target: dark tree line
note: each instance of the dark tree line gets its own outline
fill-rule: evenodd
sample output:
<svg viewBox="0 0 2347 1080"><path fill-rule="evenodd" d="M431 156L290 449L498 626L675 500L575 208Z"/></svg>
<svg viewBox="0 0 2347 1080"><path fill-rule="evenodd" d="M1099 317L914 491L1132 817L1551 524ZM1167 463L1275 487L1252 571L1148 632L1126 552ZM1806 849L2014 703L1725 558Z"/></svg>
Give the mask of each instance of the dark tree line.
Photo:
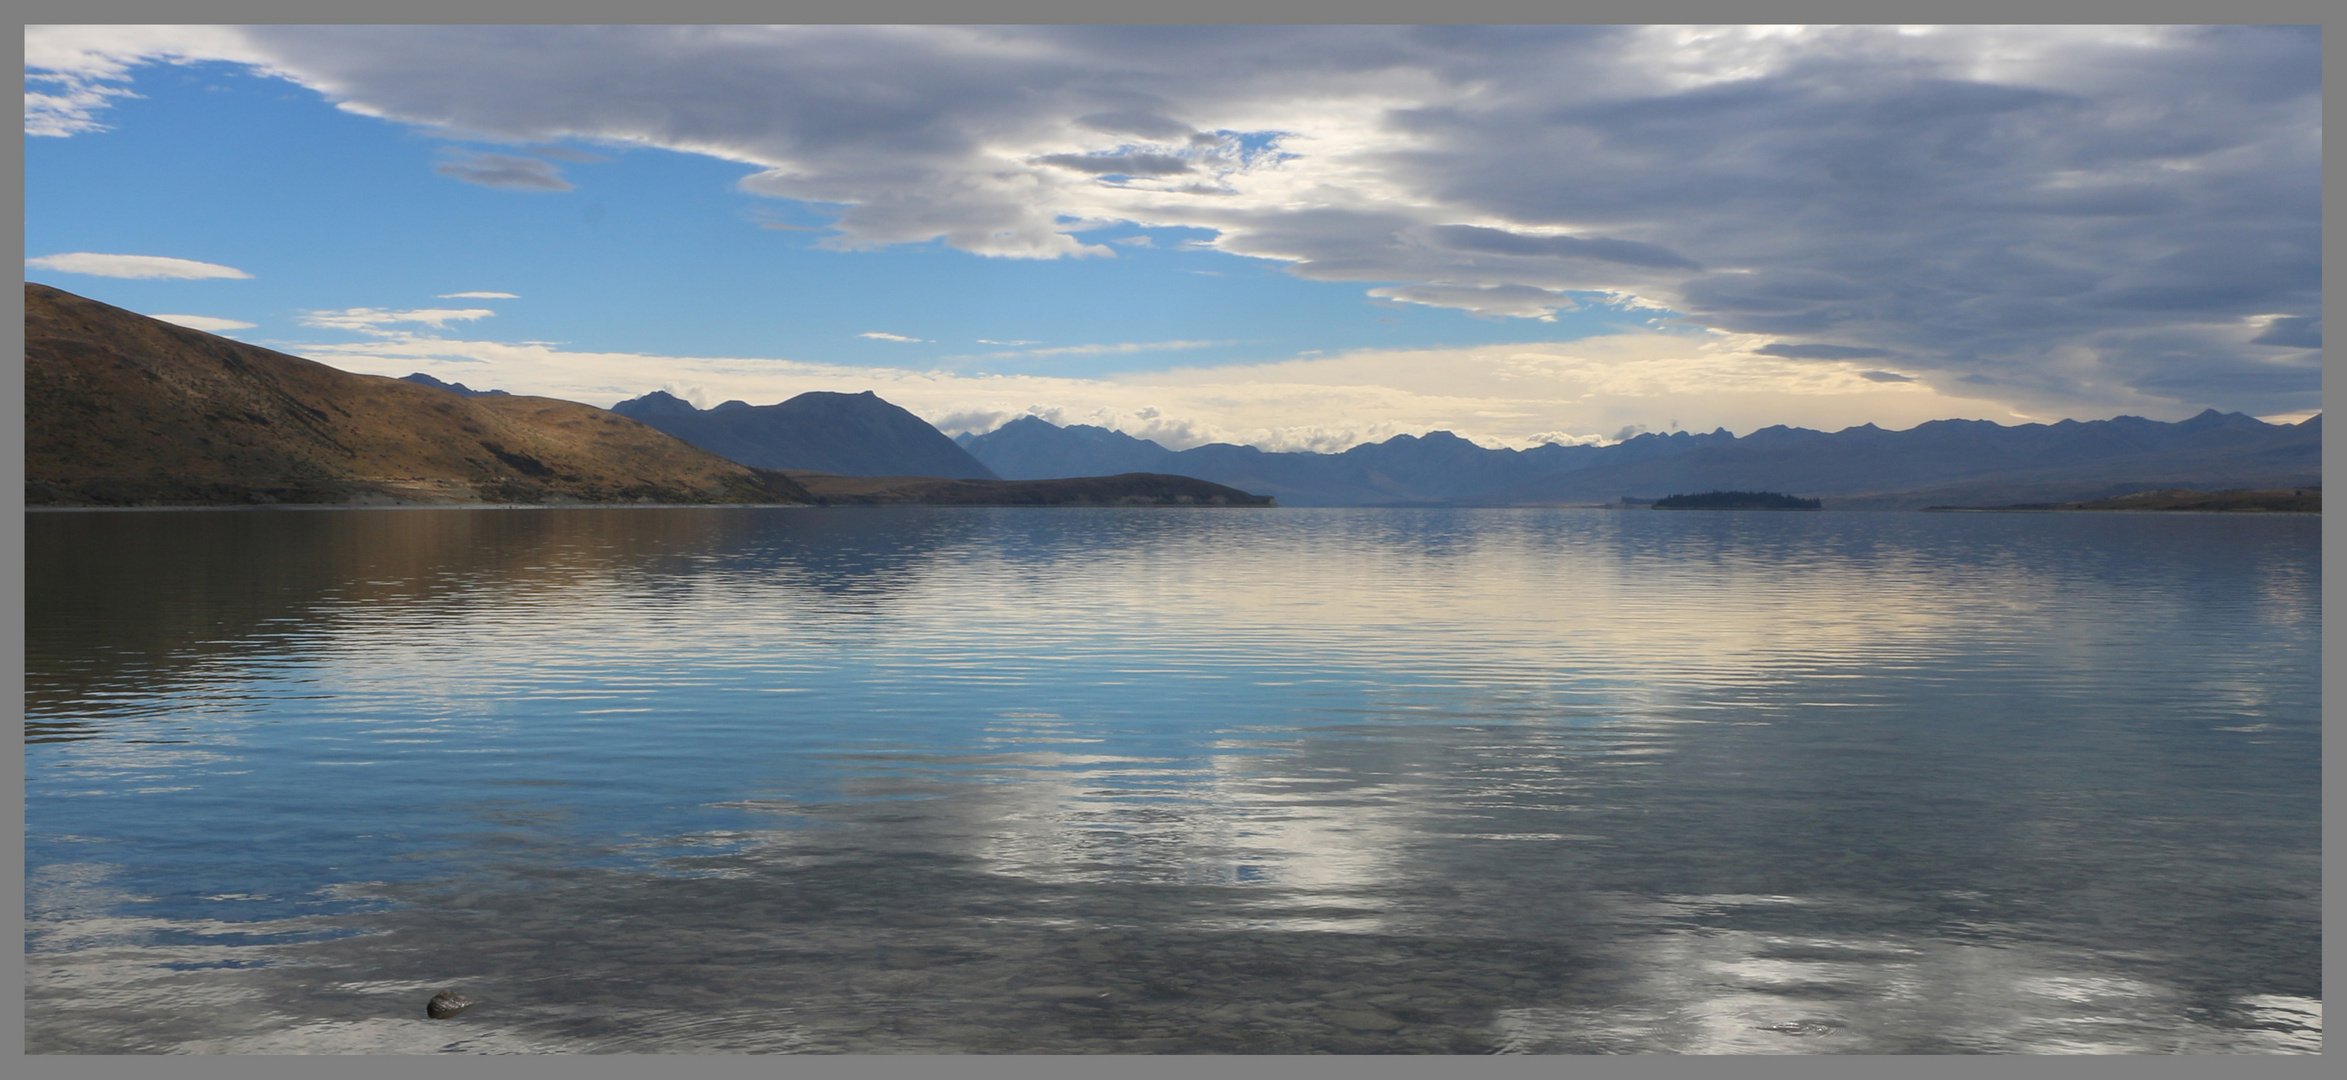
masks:
<svg viewBox="0 0 2347 1080"><path fill-rule="evenodd" d="M1656 501L1652 506L1656 509L1743 509L1810 510L1821 509L1822 503L1820 499L1798 497L1774 492L1714 491L1701 494L1675 494Z"/></svg>

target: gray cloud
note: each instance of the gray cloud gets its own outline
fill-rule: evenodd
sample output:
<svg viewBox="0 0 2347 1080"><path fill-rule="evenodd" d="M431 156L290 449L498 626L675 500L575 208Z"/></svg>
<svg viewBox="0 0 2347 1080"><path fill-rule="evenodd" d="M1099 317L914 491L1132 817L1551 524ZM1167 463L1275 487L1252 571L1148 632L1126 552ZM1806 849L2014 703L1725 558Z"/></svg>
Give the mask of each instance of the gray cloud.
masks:
<svg viewBox="0 0 2347 1080"><path fill-rule="evenodd" d="M1859 372L1860 377L1867 380L1877 382L1910 382L1915 381L1912 377L1892 372L1876 370Z"/></svg>
<svg viewBox="0 0 2347 1080"><path fill-rule="evenodd" d="M2321 321L2319 317L2284 317L2273 320L2264 331L2252 340L2252 344L2269 345L2305 348L2319 348L2321 344Z"/></svg>
<svg viewBox="0 0 2347 1080"><path fill-rule="evenodd" d="M573 190L573 186L562 177L558 166L544 160L487 153L477 153L434 165L435 173L483 186L520 190L565 191Z"/></svg>
<svg viewBox="0 0 2347 1080"><path fill-rule="evenodd" d="M1882 285L1864 283L1830 273L1790 268L1739 275L1696 278L1681 285L1681 296L1703 310L1722 313L1741 312L1802 312L1828 309L1841 302L1873 300L1881 295Z"/></svg>
<svg viewBox="0 0 2347 1080"><path fill-rule="evenodd" d="M1844 359L1879 358L1890 355L1886 350L1821 344L1799 344L1773 343L1753 351L1759 354L1795 359L1837 360ZM1867 373L1870 378L1879 373Z"/></svg>
<svg viewBox="0 0 2347 1080"><path fill-rule="evenodd" d="M174 52L126 35L118 53L51 50L31 27L27 55L59 58L45 71L96 88L161 55L261 63L375 116L518 145L607 140L751 162L746 191L840 206L832 248L940 241L986 255L1046 258L1107 252L1072 235L1111 221L1213 230L1218 251L1280 261L1311 280L1362 282L1413 300L1517 318L1553 312L1539 297L1583 290L1640 296L1711 329L1872 349L1932 384L1997 387L2018 404L2105 414L2158 404L2279 411L2319 406L2319 379L2274 361L2275 346L2315 348L2315 326L2272 320L2252 343L2241 328L2266 315L2320 310L2320 30L2289 27L1798 28L1794 32L1613 27L263 27L192 33ZM446 164L474 182L561 183L550 164ZM1186 177L1194 183L1102 186L1097 175Z"/></svg>
<svg viewBox="0 0 2347 1080"><path fill-rule="evenodd" d="M1555 256L1593 259L1642 267L1699 270L1699 264L1657 245L1604 238L1583 238L1560 235L1527 235L1480 226L1446 225L1424 230L1440 245L1461 251L1524 256Z"/></svg>
<svg viewBox="0 0 2347 1080"><path fill-rule="evenodd" d="M1187 161L1175 156L1139 152L1132 153L1096 155L1058 154L1035 158L1037 162L1095 175L1162 176L1189 173L1194 170Z"/></svg>
<svg viewBox="0 0 2347 1080"><path fill-rule="evenodd" d="M546 146L529 148L529 152L536 156L549 159L577 163L605 163L613 159L600 155L567 147Z"/></svg>
<svg viewBox="0 0 2347 1080"><path fill-rule="evenodd" d="M1160 140L1180 139L1192 134L1189 127L1171 119L1144 110L1128 109L1091 114L1077 118L1077 123L1110 134L1125 134Z"/></svg>

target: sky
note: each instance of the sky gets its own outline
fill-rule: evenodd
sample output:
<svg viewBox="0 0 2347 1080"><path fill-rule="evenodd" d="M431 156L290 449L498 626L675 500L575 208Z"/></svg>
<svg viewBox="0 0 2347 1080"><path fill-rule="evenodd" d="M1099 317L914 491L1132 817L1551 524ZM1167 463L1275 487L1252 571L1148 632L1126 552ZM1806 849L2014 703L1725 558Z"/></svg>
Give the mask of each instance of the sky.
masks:
<svg viewBox="0 0 2347 1080"><path fill-rule="evenodd" d="M26 279L357 372L436 378L605 406L658 389L707 405L869 389L955 434L1026 416L1111 427L1179 449L1214 441L1322 451L1444 429L1489 446L1615 441L1645 431L1912 425L1949 416L2017 423L2137 415L2172 421L2211 407L2292 422L2320 410L2320 36L2295 27L379 27L34 26L26 28Z"/></svg>

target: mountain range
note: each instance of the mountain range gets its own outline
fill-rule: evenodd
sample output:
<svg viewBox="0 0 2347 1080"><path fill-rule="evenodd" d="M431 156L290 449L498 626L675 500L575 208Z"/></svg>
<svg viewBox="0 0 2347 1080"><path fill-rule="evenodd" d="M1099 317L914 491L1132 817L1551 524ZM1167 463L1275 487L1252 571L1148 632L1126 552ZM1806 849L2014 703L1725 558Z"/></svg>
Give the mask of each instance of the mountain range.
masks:
<svg viewBox="0 0 2347 1080"><path fill-rule="evenodd" d="M762 409L736 401L705 412L663 393L624 403L626 408L687 429L748 457L815 471L786 472L733 461L622 414L578 403L467 387L419 373L398 379L358 374L141 315L29 281L25 293L25 497L29 506L572 503L812 503L1045 506L1266 506L1269 498L1182 476L1128 475L1012 482L998 479L932 426L871 394L816 393ZM719 421L694 429L696 416Z"/></svg>
<svg viewBox="0 0 2347 1080"><path fill-rule="evenodd" d="M2135 417L2011 426L1949 419L1894 432L1867 425L1832 432L1777 426L1736 437L1728 432L1647 434L1614 444L1491 449L1442 431L1396 437L1329 455L1214 444L1178 451L1113 430L1025 418L956 439L872 393L807 393L767 407L732 400L706 411L660 391L606 409L443 382L422 374L393 379L354 373L157 320L31 282L25 283L26 497L29 505L233 504L263 502L813 502L938 502L1025 505L1262 505L1264 495L1290 506L1611 504L1708 491L1768 491L1823 498L1828 509L2084 502L2155 489L2294 489L2320 486L2320 416L2289 426L2211 410L2172 424Z"/></svg>
<svg viewBox="0 0 2347 1080"><path fill-rule="evenodd" d="M1448 432L1400 436L1333 454L1268 451L1226 443L1179 450L1091 425L1058 426L1030 416L956 441L1006 479L1026 479L1139 471L1184 475L1274 496L1289 506L1442 505L1493 506L1609 503L1715 490L1775 491L1824 498L1829 508L1901 509L1937 505L2087 500L2158 488L2289 488L2320 485L2320 416L2295 425L2272 425L2243 414L2210 411L2172 424L2137 417L2006 426L1987 421L1941 420L1897 432L1866 425L1833 432L1778 426L1737 437L1728 432L1645 434L1610 446L1541 446L1523 450L1484 448Z"/></svg>

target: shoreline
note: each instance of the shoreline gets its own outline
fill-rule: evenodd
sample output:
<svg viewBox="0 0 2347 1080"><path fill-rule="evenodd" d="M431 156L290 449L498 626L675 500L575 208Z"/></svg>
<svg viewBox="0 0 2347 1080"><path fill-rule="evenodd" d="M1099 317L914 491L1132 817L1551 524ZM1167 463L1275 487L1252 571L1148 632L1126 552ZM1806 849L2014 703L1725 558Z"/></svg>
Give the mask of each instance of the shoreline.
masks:
<svg viewBox="0 0 2347 1080"><path fill-rule="evenodd" d="M83 506L25 505L24 513L251 512L418 511L489 510L533 511L625 509L630 510L719 510L742 509L849 510L910 507L931 508L1079 510L1089 509L1328 510L1361 510L1546 511L1575 510L1621 512L1621 507L1602 504L1531 506L1344 506L1328 507L1072 504L897 503L739 503L705 504L647 503L470 504L440 503L382 504L243 504L136 506ZM1897 514L1902 513L1963 514L2084 514L2154 516L2198 516L2321 517L2321 511L2181 509L2176 510L1966 507L1930 507L1899 509L1844 509L1828 507L1799 513Z"/></svg>
<svg viewBox="0 0 2347 1080"><path fill-rule="evenodd" d="M353 510L376 511L630 509L827 509L819 504L795 503L734 503L710 504L632 503L580 503L527 504L507 503L405 503L383 504L353 503L327 504L239 504L128 506L87 506L25 505L26 513L248 511L271 512L315 512Z"/></svg>
<svg viewBox="0 0 2347 1080"><path fill-rule="evenodd" d="M2189 514L2210 515L2302 516L2320 518L2320 510L2220 509L2149 509L2115 508L2098 509L2072 508L1946 507L1923 507L1913 512L1933 513L2080 514L2118 514L2168 516Z"/></svg>

